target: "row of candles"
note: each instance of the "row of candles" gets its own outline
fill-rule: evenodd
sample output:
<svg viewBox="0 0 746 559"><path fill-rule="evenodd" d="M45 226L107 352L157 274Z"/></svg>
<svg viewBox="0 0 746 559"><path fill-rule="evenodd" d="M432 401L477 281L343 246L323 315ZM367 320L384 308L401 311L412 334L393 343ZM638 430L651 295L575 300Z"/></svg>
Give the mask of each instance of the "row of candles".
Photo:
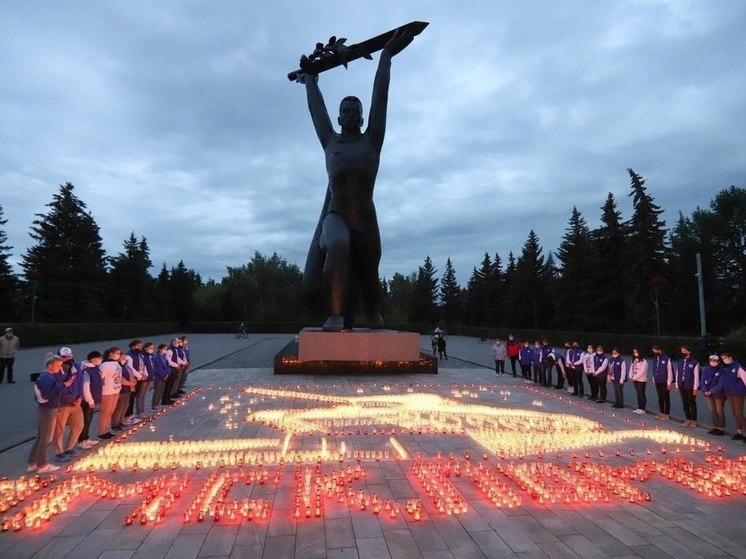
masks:
<svg viewBox="0 0 746 559"><path fill-rule="evenodd" d="M432 463L415 461L412 465L412 472L419 482L427 495L431 498L436 510L441 513L449 515L454 515L466 513L467 509L466 501L463 497L449 480L450 472L446 473L446 470L441 463Z"/></svg>
<svg viewBox="0 0 746 559"><path fill-rule="evenodd" d="M495 507L513 508L521 505L521 499L502 478L526 492L539 504L609 502L612 497L633 503L649 502L651 494L633 486L630 482L645 482L655 474L706 497L723 497L746 494L746 456L733 459L708 454L704 463L697 463L681 456L660 460L644 459L627 466L615 466L573 458L566 465L550 462L499 462L494 467L485 462L459 461L451 453L447 460L439 458L432 462L421 461L421 455L412 463L412 472L438 512L445 514L463 514L467 509L465 500L450 480L451 476L469 478ZM3 518L0 526L3 531L39 528L53 517L67 510L72 502L84 493L106 499L123 499L141 495L143 500L125 519L125 523L158 524L190 482L190 476L164 475L143 481L121 484L90 474L82 476L75 475L59 484L50 476L45 484L38 477L15 480L14 486L19 493L13 493L9 502L12 507L26 501L37 492L47 492L33 500L19 512ZM377 515L382 511L393 519L400 514L401 504L352 487L354 483L366 481L366 468L359 462L323 475L322 464L295 466L295 518L322 516L323 497L362 511L370 510ZM184 521L209 517L215 520L268 519L270 504L266 499L248 499L228 501L227 496L235 482L242 481L246 484L264 484L271 477L276 485L280 482L280 467L271 475L266 467L215 470L209 477L183 515ZM422 518L422 504L414 506L414 499L405 508L416 521ZM8 496L10 481L4 480L3 485Z"/></svg>

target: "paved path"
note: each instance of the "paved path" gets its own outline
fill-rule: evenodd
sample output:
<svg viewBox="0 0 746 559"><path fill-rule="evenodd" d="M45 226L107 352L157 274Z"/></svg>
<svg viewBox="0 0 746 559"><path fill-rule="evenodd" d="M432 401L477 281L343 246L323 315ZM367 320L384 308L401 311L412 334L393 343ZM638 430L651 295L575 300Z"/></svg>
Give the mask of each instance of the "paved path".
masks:
<svg viewBox="0 0 746 559"><path fill-rule="evenodd" d="M102 458L106 452L127 452L131 443L173 440L169 448L200 440L227 447L239 439L267 443L262 455L270 477L265 484L249 478L257 466L235 466L218 467L218 459L202 449L200 470L175 462L173 471L163 453L131 452L132 460L142 461L136 470L123 453L117 466L92 467L92 475L124 486L166 475L164 482L189 473L192 478L159 524L125 526L124 518L143 502L143 494L102 498L86 493L41 528L0 533L0 558L132 558L251 557L312 559L317 557L394 558L546 557L686 558L746 557L746 472L741 465L740 487L728 498L705 497L656 473L644 483L636 479L629 486L648 492L652 500L632 503L608 490L609 502L541 504L520 486L544 482L564 493L578 482L564 483L575 452L580 462L605 470L676 459L710 467L709 458L736 461L746 449L744 443L708 436L704 429L685 430L676 422L662 423L608 406L580 402L564 394L493 374L488 345L469 338L449 337L449 361L442 361L440 374L342 378L299 375L277 377L271 374L271 358L291 337L258 334L240 342L226 336L190 336L197 365L210 362L190 378L201 390L140 429L93 452ZM260 499L271 507L267 519L217 519L208 515L203 523L183 515L211 477L227 472L236 477L225 502ZM462 469L481 466L495 478L494 495L514 494L521 504L512 508L496 507L467 476L423 474L427 482L464 499L466 512L442 514L413 471L417 457L432 471L447 464ZM315 458L327 444L334 458L346 444L348 455L320 463L321 479L344 469L342 496L323 497L320 517L295 518L296 494L314 504ZM491 415L472 416L486 409L498 414L500 428L491 445L539 444L526 454L486 452L470 433L490 434ZM596 444L571 442L587 425L602 425L605 437L639 427L645 434L623 442ZM272 429L267 422L291 421L306 415L318 428L303 429L288 438L288 463L280 466L272 460L293 429ZM14 479L23 473L28 444L0 453L0 475ZM392 415L378 423L366 418L392 403L407 402L403 415ZM526 475L513 482L499 471L540 470L554 464L560 467L552 475ZM327 409L354 401L358 413L344 421ZM402 508L393 518L385 507L379 515L373 514L372 496ZM679 442L664 444L649 439L662 433L654 428L669 429ZM419 519L405 511L407 502L419 502ZM297 461L305 450L311 458L308 473ZM528 417L533 411L542 423L523 423L513 417ZM150 455L164 462L156 472L146 464ZM407 454L398 460L391 430ZM257 420L243 421L251 413L272 413ZM359 464L366 474L356 481L352 475ZM686 475L683 461L671 472ZM629 473L608 483L627 483ZM588 491L602 487L602 481L593 481ZM253 388L254 394L238 391L238 386ZM13 399L1 394L3 408ZM10 388L29 390L28 382ZM308 408L323 408L322 418ZM712 443L708 453L698 444ZM60 474L57 486L71 474ZM361 511L359 497L369 501ZM557 450L560 441L571 448ZM4 485L0 480L0 509ZM451 402L441 409L442 397ZM427 429L443 421L435 432ZM480 483L491 484L488 474Z"/></svg>

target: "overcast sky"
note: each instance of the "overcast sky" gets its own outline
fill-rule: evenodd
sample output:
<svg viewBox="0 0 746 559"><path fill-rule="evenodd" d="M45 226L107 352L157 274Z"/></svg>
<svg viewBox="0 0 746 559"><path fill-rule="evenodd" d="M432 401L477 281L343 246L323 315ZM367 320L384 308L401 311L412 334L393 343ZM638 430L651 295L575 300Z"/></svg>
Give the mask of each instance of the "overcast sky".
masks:
<svg viewBox="0 0 746 559"><path fill-rule="evenodd" d="M106 253L116 255L131 232L147 238L155 268L183 261L205 278L222 279L227 266L245 265L256 251L278 254L302 268L326 189L324 158L308 114L303 86L287 81L286 73L296 68L299 56L333 34L355 43L413 20L429 21L429 27L393 61L387 132L375 194L383 245L381 276L412 272L430 255L440 276L449 256L463 285L486 252L518 255L530 229L536 230L546 254L559 245L574 204L594 228L608 192L613 192L626 219L631 213L628 166L643 176L671 226L680 211L688 214L730 184L746 184L746 3L739 0L540 1L458 1L298 2L101 0L56 2L12 1L0 3L0 196L15 265L32 242L28 233L35 214L43 213L62 183L71 182L100 227ZM367 114L377 58L372 62L363 59L321 75L319 83L334 121L339 100L348 93L360 96Z"/></svg>

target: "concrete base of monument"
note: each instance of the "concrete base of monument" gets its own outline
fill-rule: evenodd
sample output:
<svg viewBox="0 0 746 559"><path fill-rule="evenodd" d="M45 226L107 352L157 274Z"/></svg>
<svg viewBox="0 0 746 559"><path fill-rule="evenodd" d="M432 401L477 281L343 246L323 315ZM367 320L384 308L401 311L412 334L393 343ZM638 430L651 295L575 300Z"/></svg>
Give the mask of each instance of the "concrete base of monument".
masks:
<svg viewBox="0 0 746 559"><path fill-rule="evenodd" d="M274 374L292 374L299 373L322 374L346 374L350 375L404 373L421 373L438 374L438 361L430 356L422 353L419 346L420 335L416 333L387 330L360 329L338 332L325 332L318 328L304 328L297 337L274 357Z"/></svg>

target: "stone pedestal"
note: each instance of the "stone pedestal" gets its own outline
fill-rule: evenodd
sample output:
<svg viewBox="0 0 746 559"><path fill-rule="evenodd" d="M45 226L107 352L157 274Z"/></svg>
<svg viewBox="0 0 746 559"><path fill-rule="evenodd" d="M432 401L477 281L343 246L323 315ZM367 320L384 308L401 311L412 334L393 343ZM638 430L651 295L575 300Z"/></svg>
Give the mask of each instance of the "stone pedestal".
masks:
<svg viewBox="0 0 746 559"><path fill-rule="evenodd" d="M413 373L426 373L437 374L438 361L430 356L420 353L420 335L416 333L391 330L380 330L362 329L338 332L326 332L318 328L304 328L299 334L296 341L292 342L276 355L274 370L275 374L301 373L320 374L339 374L354 375L358 374Z"/></svg>
<svg viewBox="0 0 746 559"><path fill-rule="evenodd" d="M420 357L420 335L416 333L390 330L370 330L366 329L337 332L325 332L318 328L304 328L299 335L298 359L305 361L417 361Z"/></svg>

